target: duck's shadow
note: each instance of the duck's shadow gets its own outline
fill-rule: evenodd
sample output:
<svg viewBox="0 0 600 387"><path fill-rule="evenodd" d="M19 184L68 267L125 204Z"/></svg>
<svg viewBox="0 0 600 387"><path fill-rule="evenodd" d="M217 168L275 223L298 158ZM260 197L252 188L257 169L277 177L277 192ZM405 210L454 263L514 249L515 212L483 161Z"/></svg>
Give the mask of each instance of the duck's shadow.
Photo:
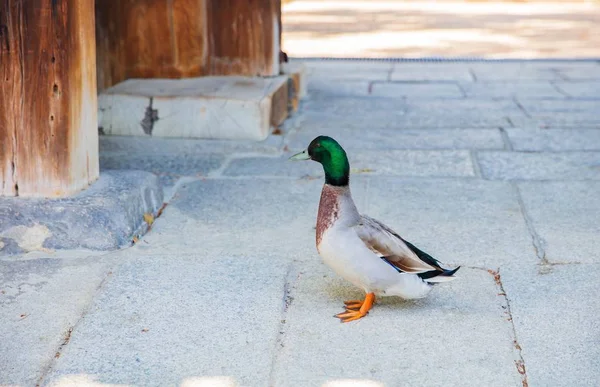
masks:
<svg viewBox="0 0 600 387"><path fill-rule="evenodd" d="M327 277L323 279L322 290L329 302L343 304L347 300L361 300L365 298L365 293L347 282L338 278ZM380 307L384 307L392 309L411 309L429 304L427 299L406 300L396 296L376 297L376 304Z"/></svg>

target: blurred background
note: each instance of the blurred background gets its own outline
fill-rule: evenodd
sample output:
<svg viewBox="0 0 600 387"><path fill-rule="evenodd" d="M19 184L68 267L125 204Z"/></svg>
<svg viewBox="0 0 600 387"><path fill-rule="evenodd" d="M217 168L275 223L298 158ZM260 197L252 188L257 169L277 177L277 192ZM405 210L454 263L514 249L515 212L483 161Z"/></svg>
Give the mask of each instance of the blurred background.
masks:
<svg viewBox="0 0 600 387"><path fill-rule="evenodd" d="M282 0L283 50L291 57L462 57L535 59L540 58L584 58L597 57L600 45L600 1L470 1L334 0Z"/></svg>

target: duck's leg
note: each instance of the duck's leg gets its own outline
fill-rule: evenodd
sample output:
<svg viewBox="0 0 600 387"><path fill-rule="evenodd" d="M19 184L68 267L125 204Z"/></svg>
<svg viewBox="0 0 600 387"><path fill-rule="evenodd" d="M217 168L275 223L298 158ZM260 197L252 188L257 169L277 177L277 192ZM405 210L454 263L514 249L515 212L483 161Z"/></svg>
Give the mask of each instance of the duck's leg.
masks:
<svg viewBox="0 0 600 387"><path fill-rule="evenodd" d="M335 317L339 318L342 323L353 321L361 318L367 315L369 311L372 307L375 301L375 293L367 293L364 301L357 300L347 301L345 303L347 307L347 311L335 315Z"/></svg>
<svg viewBox="0 0 600 387"><path fill-rule="evenodd" d="M347 311L359 311L360 309L366 301L366 297L365 296L365 300L352 300L344 301L345 307ZM374 293L373 296L372 304L374 304L376 300Z"/></svg>

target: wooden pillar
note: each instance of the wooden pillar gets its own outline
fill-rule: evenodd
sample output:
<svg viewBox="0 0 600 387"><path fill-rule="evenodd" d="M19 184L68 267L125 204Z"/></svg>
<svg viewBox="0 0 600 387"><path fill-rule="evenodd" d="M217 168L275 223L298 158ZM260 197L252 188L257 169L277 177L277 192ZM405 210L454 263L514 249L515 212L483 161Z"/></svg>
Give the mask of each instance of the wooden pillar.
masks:
<svg viewBox="0 0 600 387"><path fill-rule="evenodd" d="M253 76L274 76L279 75L280 31L281 15L281 0L209 0L208 14L209 62L209 74L214 75L228 75L235 74Z"/></svg>
<svg viewBox="0 0 600 387"><path fill-rule="evenodd" d="M268 76L279 75L281 0L96 0L96 32L98 64L98 89L102 90L130 78L177 78L213 75L225 75Z"/></svg>
<svg viewBox="0 0 600 387"><path fill-rule="evenodd" d="M96 0L96 33L98 64L98 89L103 89L130 78L176 78L200 76L206 74L206 60L208 48L206 42L206 0Z"/></svg>
<svg viewBox="0 0 600 387"><path fill-rule="evenodd" d="M63 197L75 193L87 186L99 176L96 81L95 74L94 5L93 0L1 0L0 8L0 195L10 196Z"/></svg>

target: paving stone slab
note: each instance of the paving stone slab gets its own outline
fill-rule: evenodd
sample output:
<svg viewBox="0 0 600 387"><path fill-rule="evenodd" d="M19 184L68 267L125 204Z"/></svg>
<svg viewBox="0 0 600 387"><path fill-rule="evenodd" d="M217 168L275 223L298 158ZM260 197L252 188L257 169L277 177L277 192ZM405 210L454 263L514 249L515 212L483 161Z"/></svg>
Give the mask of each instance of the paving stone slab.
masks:
<svg viewBox="0 0 600 387"><path fill-rule="evenodd" d="M147 154L187 154L212 153L220 153L229 154L237 152L254 152L272 154L278 153L282 146L283 137L278 135L271 135L263 141L237 140L199 139L168 138L150 137L102 135L99 138L100 154L111 152L140 153Z"/></svg>
<svg viewBox="0 0 600 387"><path fill-rule="evenodd" d="M470 63L466 64L472 73L477 82L486 81L524 81L528 80L543 81L543 80L550 81L563 79L560 75L555 66L551 64L539 64L529 63L521 61L515 62L506 62Z"/></svg>
<svg viewBox="0 0 600 387"><path fill-rule="evenodd" d="M538 261L514 189L508 183L490 181L385 177L354 173L351 177L351 187L356 204L360 211L380 219L401 234L439 259L450 264L466 264L495 268L502 264L534 263ZM314 254L315 223L323 177L311 179L224 179L193 182L182 186L151 230L135 248L154 254L172 249L173 235L176 235L178 251L192 251L198 254L242 254L246 251L270 252L275 249L283 254L281 258L307 259ZM201 245L196 241L199 235L203 237ZM486 235L494 235L493 244ZM223 201L223 195L227 195L228 201Z"/></svg>
<svg viewBox="0 0 600 387"><path fill-rule="evenodd" d="M559 71L563 79L574 81L597 81L600 77L600 64L597 60L594 64L588 62L588 66L584 69L579 68L572 65L561 69Z"/></svg>
<svg viewBox="0 0 600 387"><path fill-rule="evenodd" d="M0 385L35 386L54 358L59 347L68 335L69 329L75 325L91 301L98 287L107 275L108 270L114 262L114 258L93 256L88 258L82 253L81 257L76 259L62 259L54 254L47 254L42 258L18 260L15 258L0 260L0 348Z"/></svg>
<svg viewBox="0 0 600 387"><path fill-rule="evenodd" d="M496 101L490 100L440 99L409 99L374 97L358 98L345 97L343 98L313 98L305 103L305 110L300 122L306 125L320 125L324 127L338 126L343 125L349 128L366 129L373 130L391 128L401 129L406 128L491 128L509 125L508 117L515 119L529 119L521 109L511 100Z"/></svg>
<svg viewBox="0 0 600 387"><path fill-rule="evenodd" d="M513 101L501 100L496 101L492 100L468 99L456 99L458 100L427 101L423 100L407 101L407 110L425 114L432 114L439 115L441 119L446 115L455 112L463 114L480 115L496 117L503 117L509 113L517 113L522 111L519 108Z"/></svg>
<svg viewBox="0 0 600 387"><path fill-rule="evenodd" d="M600 72L595 81L579 82L554 82L555 86L561 90L565 94L573 98L581 98L600 99L600 81L597 80L600 79Z"/></svg>
<svg viewBox="0 0 600 387"><path fill-rule="evenodd" d="M0 201L0 255L23 253L31 251L44 251L50 249L71 249L112 250L130 245L133 236L144 233L148 226L144 219L144 213L156 214L163 203L163 192L156 176L150 173L141 171L105 171L100 174L100 178L87 189L72 197L57 199L29 199L4 197ZM5 245L9 247L9 251L4 250Z"/></svg>
<svg viewBox="0 0 600 387"><path fill-rule="evenodd" d="M452 176L456 177L475 176L469 151L459 150L395 150L377 151L367 151L355 152L349 156L351 168L364 171L371 174L405 176ZM242 158L233 160L222 174L226 176L263 176L267 177L282 176L302 177L307 175L312 176L323 176L322 166L314 162L295 163L299 165L289 165L287 159L292 154L290 153L280 158Z"/></svg>
<svg viewBox="0 0 600 387"><path fill-rule="evenodd" d="M391 81L461 81L468 82L474 80L468 66L462 63L395 63L390 78Z"/></svg>
<svg viewBox="0 0 600 387"><path fill-rule="evenodd" d="M511 101L464 100L447 100L443 101L435 100L424 101L414 100L410 100L408 108L410 113L406 118L406 127L414 126L445 127L456 127L460 128L479 127L493 127L506 126L508 117L525 117L524 113Z"/></svg>
<svg viewBox="0 0 600 387"><path fill-rule="evenodd" d="M391 117L395 117L399 115L406 114L408 107L407 103L401 99L392 99L380 97L364 97L348 96L332 98L325 96L313 96L304 104L304 113L313 113L337 116L340 118L367 118L376 119L379 114L386 114ZM360 117L356 117L356 112L363 112Z"/></svg>
<svg viewBox="0 0 600 387"><path fill-rule="evenodd" d="M458 128L489 127L507 126L507 116L522 118L528 118L514 101L470 100L461 99L445 100L404 99L396 98L371 97L361 98L344 97L342 98L314 98L306 102L302 122L313 122L320 119L323 125L337 121L358 125L372 125L374 129L382 127L435 127Z"/></svg>
<svg viewBox="0 0 600 387"><path fill-rule="evenodd" d="M511 119L514 125L518 127L525 123L533 121L542 127L553 127L560 128L561 126L574 127L589 127L600 128L600 114L598 114L600 107L600 100L571 100L567 99L562 101L556 100L540 100L536 101L530 100L518 100L526 111L530 118L516 117L511 115Z"/></svg>
<svg viewBox="0 0 600 387"><path fill-rule="evenodd" d="M147 171L157 175L162 185L166 187L174 185L177 180L184 176L191 176L195 177L206 176L211 172L219 168L226 159L226 155L222 153L206 153L202 152L194 153L180 153L176 152L164 154L149 152L108 152L100 154L100 167L102 171L117 170L129 170L134 169Z"/></svg>
<svg viewBox="0 0 600 387"><path fill-rule="evenodd" d="M275 347L283 307L284 287L289 263L276 254L256 254L249 252L242 256L206 254L148 256L138 255L123 263L105 284L85 317L72 332L71 338L42 385L58 385L68 377L81 374L93 375L103 383L154 386L178 385L200 377L226 377L242 385L268 386L271 361L270 353Z"/></svg>
<svg viewBox="0 0 600 387"><path fill-rule="evenodd" d="M540 275L540 267L501 269L501 280L510 300L512 315L525 364L529 386L554 386L558 387L577 386L596 386L600 384L600 327L597 316L600 309L600 302L598 297L589 296L597 292L597 281L589 279L600 276L600 265L566 265L554 266Z"/></svg>
<svg viewBox="0 0 600 387"><path fill-rule="evenodd" d="M301 125L325 128L337 128L341 127L356 130L371 131L389 129L399 130L410 129L448 129L483 128L487 129L510 126L509 114L503 115L490 111L490 115L471 111L463 111L457 110L433 114L432 111L421 110L409 112L399 110L379 110L375 109L367 110L365 114L349 116L344 113L318 113L306 112L299 121Z"/></svg>
<svg viewBox="0 0 600 387"><path fill-rule="evenodd" d="M523 151L566 151L579 150L583 151L594 150L600 150L600 131L593 129L556 129L552 130L544 129L536 129L506 128L511 145L514 150Z"/></svg>
<svg viewBox="0 0 600 387"><path fill-rule="evenodd" d="M351 97L367 97L370 93L370 81L362 80L339 80L333 81L327 78L312 78L308 80L308 94L310 98L320 97L321 99L334 96Z"/></svg>
<svg viewBox="0 0 600 387"><path fill-rule="evenodd" d="M373 82L370 95L381 97L396 98L423 99L455 99L464 98L464 94L456 83L445 82L426 82L422 83L408 82Z"/></svg>
<svg viewBox="0 0 600 387"><path fill-rule="evenodd" d="M550 118L543 119L535 118L524 118L520 117L516 118L512 116L508 117L508 127L525 128L551 130L560 130L567 129L571 130L588 129L592 129L596 130L600 129L600 122L596 122L593 120L582 120L575 115L571 114L561 115L557 114L554 119Z"/></svg>
<svg viewBox="0 0 600 387"><path fill-rule="evenodd" d="M479 151L477 157L483 177L487 179L508 180L600 180L600 152L583 152L551 153L547 152L539 153L488 151Z"/></svg>
<svg viewBox="0 0 600 387"><path fill-rule="evenodd" d="M600 204L598 200L600 196L600 182L589 182L535 182L519 183L520 192L534 228L541 239L546 258L551 262L586 262L600 263L598 239L600 227Z"/></svg>
<svg viewBox="0 0 600 387"><path fill-rule="evenodd" d="M138 243L135 247L149 254L164 254L172 250L175 242L179 252L191 252L195 254L216 255L246 254L251 251L257 254L266 254L277 253L280 260L304 259L315 251L315 226L320 194L324 179L264 179L254 177L250 179L209 179L182 184L162 215L153 225L152 232L144 236L143 243ZM358 197L364 197L364 184L360 182L362 176L358 175L354 180L353 190ZM298 168L302 163L298 162L288 168Z"/></svg>
<svg viewBox="0 0 600 387"><path fill-rule="evenodd" d="M559 101L555 100L529 101L523 101L522 104L525 109L533 116L543 117L547 115L556 114L563 114L567 113L578 114L593 117L600 121L600 117L598 117L597 110L600 105L600 101L576 100L570 100L568 99Z"/></svg>
<svg viewBox="0 0 600 387"><path fill-rule="evenodd" d="M359 210L385 223L410 242L448 265L463 265L494 268L504 265L519 265L525 263L533 264L538 262L528 229L521 211L516 191L509 183L496 181L445 179L417 179L375 176L369 176L367 188L367 205Z"/></svg>
<svg viewBox="0 0 600 387"><path fill-rule="evenodd" d="M390 61L384 61L356 60L352 59L348 60L339 59L333 60L323 60L297 59L291 58L289 62L294 62L301 61L310 71L325 70L333 70L351 72L372 71L379 70L386 71L392 69L394 65L394 63Z"/></svg>
<svg viewBox="0 0 600 387"><path fill-rule="evenodd" d="M518 82L513 82L508 81L504 82L491 82L461 83L460 85L468 98L508 98L518 97L524 99L565 99L566 95L558 91L549 81L533 82L526 81Z"/></svg>
<svg viewBox="0 0 600 387"><path fill-rule="evenodd" d="M367 150L376 149L380 150L401 149L504 149L504 143L499 129L434 129L430 130L422 129L388 130L366 130L348 129L341 125L337 128L314 125L309 126L300 123L299 130L289 135L288 144L290 150L301 150L307 147L311 140L320 135L328 135L339 141L346 150Z"/></svg>
<svg viewBox="0 0 600 387"><path fill-rule="evenodd" d="M393 66L392 62L349 61L337 60L335 61L305 61L304 64L306 65L309 79L316 79L323 78L329 80L387 80L392 70Z"/></svg>
<svg viewBox="0 0 600 387"><path fill-rule="evenodd" d="M595 70L600 68L600 63L596 60L587 60L575 59L573 60L549 60L535 61L523 60L519 62L524 66L522 67L533 69L551 69L559 72L572 70L582 72Z"/></svg>
<svg viewBox="0 0 600 387"><path fill-rule="evenodd" d="M482 385L491 386L520 386L520 378L515 366L516 353L503 302L492 276L484 270L464 269L455 281L436 287L426 300L404 301L396 297L382 298L364 319L342 325L333 315L343 311L343 301L365 296L334 274L329 268L316 262L298 267L296 279L292 284L282 337L274 373L277 386L328 385L393 386L463 386L473 380Z"/></svg>

